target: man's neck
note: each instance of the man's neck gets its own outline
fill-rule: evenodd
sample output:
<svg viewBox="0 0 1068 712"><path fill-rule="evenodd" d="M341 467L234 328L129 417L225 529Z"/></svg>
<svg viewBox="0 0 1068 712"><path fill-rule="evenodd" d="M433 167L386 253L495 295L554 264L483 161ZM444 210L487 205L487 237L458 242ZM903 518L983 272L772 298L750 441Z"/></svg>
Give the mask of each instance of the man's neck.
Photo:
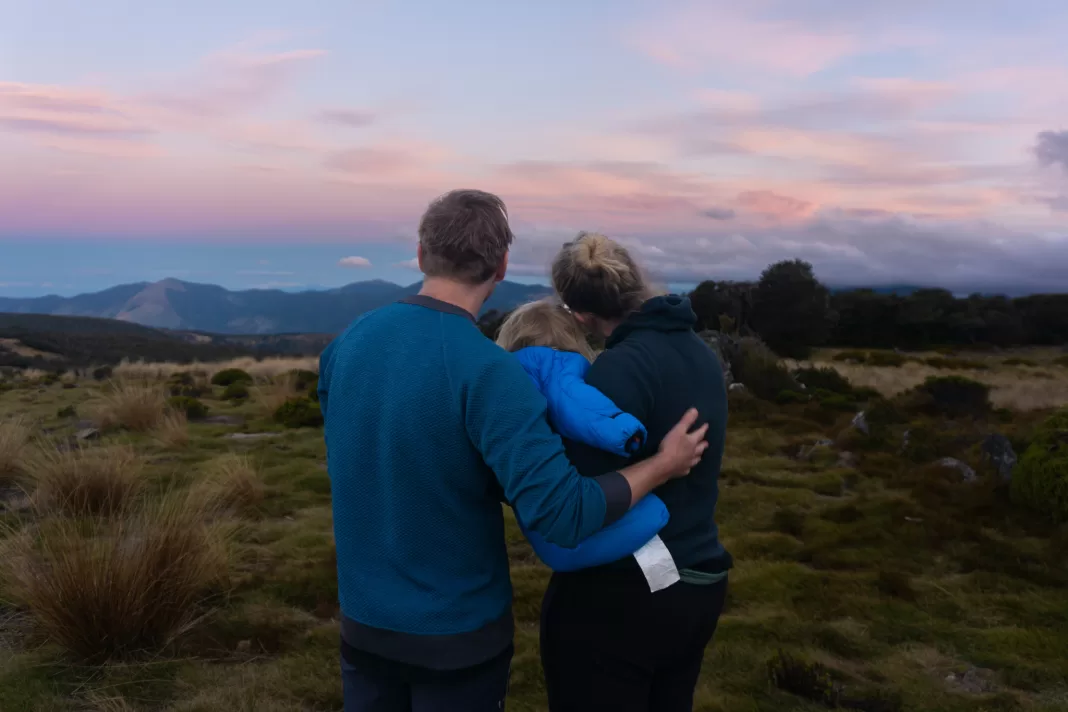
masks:
<svg viewBox="0 0 1068 712"><path fill-rule="evenodd" d="M471 285L438 277L427 277L424 282L419 294L447 303L460 308L477 317L483 305L492 292L495 285L491 283L480 285Z"/></svg>

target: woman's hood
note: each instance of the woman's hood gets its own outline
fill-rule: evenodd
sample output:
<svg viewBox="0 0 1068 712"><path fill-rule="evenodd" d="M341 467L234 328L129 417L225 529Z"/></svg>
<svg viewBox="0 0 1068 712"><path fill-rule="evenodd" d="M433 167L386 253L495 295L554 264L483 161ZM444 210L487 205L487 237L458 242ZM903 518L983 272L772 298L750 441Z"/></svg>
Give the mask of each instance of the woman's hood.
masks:
<svg viewBox="0 0 1068 712"><path fill-rule="evenodd" d="M664 332L692 330L696 324L697 319L690 302L689 298L677 295L667 295L652 298L646 301L639 310L629 315L613 332L607 343L609 348L636 330L651 330Z"/></svg>

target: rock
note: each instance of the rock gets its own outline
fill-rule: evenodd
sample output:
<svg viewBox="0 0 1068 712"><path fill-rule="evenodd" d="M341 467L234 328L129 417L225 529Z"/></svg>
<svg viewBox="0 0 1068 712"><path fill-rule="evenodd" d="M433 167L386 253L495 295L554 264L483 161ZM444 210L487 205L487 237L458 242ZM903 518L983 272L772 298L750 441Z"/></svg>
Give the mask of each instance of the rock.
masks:
<svg viewBox="0 0 1068 712"><path fill-rule="evenodd" d="M747 390L744 384L739 382L735 382L730 384L728 388L729 392L743 392Z"/></svg>
<svg viewBox="0 0 1068 712"><path fill-rule="evenodd" d="M851 423L851 426L867 436L870 432L869 426L866 418L865 411L861 411L856 414Z"/></svg>
<svg viewBox="0 0 1068 712"><path fill-rule="evenodd" d="M86 428L75 433L75 439L79 441L97 440L102 436L99 430L95 428Z"/></svg>
<svg viewBox="0 0 1068 712"><path fill-rule="evenodd" d="M988 669L972 667L962 674L950 674L945 679L946 685L958 691L974 695L987 694L996 691L996 673Z"/></svg>
<svg viewBox="0 0 1068 712"><path fill-rule="evenodd" d="M974 482L976 479L976 473L971 467L961 461L951 457L947 457L938 461L938 466L947 469L956 469L961 475L964 482Z"/></svg>
<svg viewBox="0 0 1068 712"><path fill-rule="evenodd" d="M850 452L841 452L838 457L836 466L840 468L855 469L859 464L857 456Z"/></svg>
<svg viewBox="0 0 1068 712"><path fill-rule="evenodd" d="M995 467L1002 483L1007 483L1011 481L1013 470L1018 460L1017 456L1010 442L1005 436L998 434L991 434L984 439L981 448L985 459Z"/></svg>
<svg viewBox="0 0 1068 712"><path fill-rule="evenodd" d="M95 425L95 421L82 419L77 421L74 426L76 430L84 430L94 428L96 424Z"/></svg>
<svg viewBox="0 0 1068 712"><path fill-rule="evenodd" d="M910 441L911 430L905 430L903 434L902 446L901 447L900 452L905 452L908 448Z"/></svg>
<svg viewBox="0 0 1068 712"><path fill-rule="evenodd" d="M267 432L265 433L233 433L224 437L234 440L252 440L279 437L283 433Z"/></svg>
<svg viewBox="0 0 1068 712"><path fill-rule="evenodd" d="M228 415L216 415L203 418L200 422L208 424L231 425L239 426L245 424L245 420L242 416Z"/></svg>

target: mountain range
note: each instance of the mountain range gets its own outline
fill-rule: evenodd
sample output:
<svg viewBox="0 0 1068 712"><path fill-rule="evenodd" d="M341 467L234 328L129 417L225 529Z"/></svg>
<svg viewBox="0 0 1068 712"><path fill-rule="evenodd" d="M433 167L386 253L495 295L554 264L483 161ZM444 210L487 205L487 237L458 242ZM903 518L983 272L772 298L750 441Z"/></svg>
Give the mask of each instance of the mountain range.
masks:
<svg viewBox="0 0 1068 712"><path fill-rule="evenodd" d="M305 333L335 334L345 329L352 320L361 314L418 292L420 283L404 286L381 280L357 282L339 288L319 291L289 292L278 290L254 290L232 291L219 286L165 279L158 282L120 285L100 292L64 297L54 295L35 298L0 298L0 312L107 318L163 329L228 334L282 334ZM508 310L520 304L550 294L548 287L504 281L498 286L483 310Z"/></svg>

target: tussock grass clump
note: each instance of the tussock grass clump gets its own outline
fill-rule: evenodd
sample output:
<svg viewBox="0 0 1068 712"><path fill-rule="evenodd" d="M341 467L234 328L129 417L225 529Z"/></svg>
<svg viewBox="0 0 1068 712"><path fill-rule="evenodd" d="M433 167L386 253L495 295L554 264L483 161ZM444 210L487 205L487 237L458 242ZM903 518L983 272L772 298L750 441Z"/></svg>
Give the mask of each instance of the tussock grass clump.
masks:
<svg viewBox="0 0 1068 712"><path fill-rule="evenodd" d="M226 387L236 383L252 383L253 379L251 375L242 369L234 368L229 368L218 371L211 377L211 384L217 386Z"/></svg>
<svg viewBox="0 0 1068 712"><path fill-rule="evenodd" d="M21 418L0 422L0 482L17 476L22 472L23 461L31 436L31 430Z"/></svg>
<svg viewBox="0 0 1068 712"><path fill-rule="evenodd" d="M189 629L203 614L205 604L227 578L226 530L211 524L203 500L184 492L167 495L160 502L118 518L98 518L88 521L52 517L10 539L1 561L9 595L28 611L43 633L74 655L91 662L131 658L160 651Z"/></svg>
<svg viewBox="0 0 1068 712"><path fill-rule="evenodd" d="M95 420L98 426L103 429L125 428L136 432L147 432L156 427L165 414L168 396L166 389L159 385L146 382L126 381L112 381L99 398L94 408Z"/></svg>
<svg viewBox="0 0 1068 712"><path fill-rule="evenodd" d="M153 430L152 435L156 443L165 448L178 448L187 445L191 439L188 428L188 419L185 412L169 409Z"/></svg>
<svg viewBox="0 0 1068 712"><path fill-rule="evenodd" d="M298 387L298 379L295 375L288 373L276 377L252 389L253 398L267 416L273 417L286 403L304 394Z"/></svg>
<svg viewBox="0 0 1068 712"><path fill-rule="evenodd" d="M762 342L754 338L744 338L739 342L738 353L731 362L731 367L737 381L742 382L751 393L765 400L774 400L782 391L796 391L800 388L791 374L775 353Z"/></svg>
<svg viewBox="0 0 1068 712"><path fill-rule="evenodd" d="M71 516L106 515L119 513L127 509L141 488L144 461L132 448L120 446L106 447L82 447L62 451L48 445L41 445L26 464L26 478L33 487L36 506L39 511L59 513Z"/></svg>
<svg viewBox="0 0 1068 712"><path fill-rule="evenodd" d="M168 399L167 404L171 409L185 413L187 418L192 420L201 419L207 416L209 410L207 406L195 397L185 396L174 396Z"/></svg>
<svg viewBox="0 0 1068 712"><path fill-rule="evenodd" d="M274 413L274 420L288 428L318 427L323 425L324 419L319 405L306 398L292 398L283 403Z"/></svg>
<svg viewBox="0 0 1068 712"><path fill-rule="evenodd" d="M220 509L233 510L243 510L255 507L263 501L265 494L263 482L254 463L248 456L231 453L221 457L209 464L204 494Z"/></svg>

